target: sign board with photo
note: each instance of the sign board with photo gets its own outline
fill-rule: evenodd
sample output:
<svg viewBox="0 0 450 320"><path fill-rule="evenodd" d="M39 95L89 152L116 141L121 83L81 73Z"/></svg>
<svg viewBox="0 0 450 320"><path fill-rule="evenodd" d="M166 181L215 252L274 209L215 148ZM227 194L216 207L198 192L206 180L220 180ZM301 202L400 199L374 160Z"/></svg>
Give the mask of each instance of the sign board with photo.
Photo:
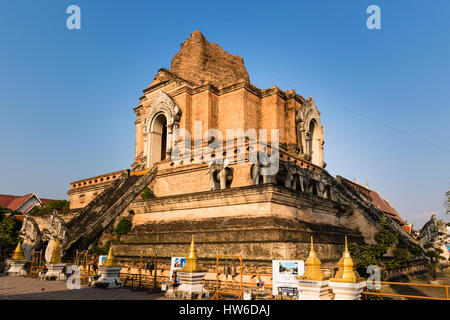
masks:
<svg viewBox="0 0 450 320"><path fill-rule="evenodd" d="M172 257L171 260L170 278L171 281L172 279L172 275L174 271L182 269L182 268L186 263L186 258L184 257Z"/></svg>
<svg viewBox="0 0 450 320"><path fill-rule="evenodd" d="M101 266L103 265L107 257L107 255L101 255L100 254L99 259L98 265Z"/></svg>
<svg viewBox="0 0 450 320"><path fill-rule="evenodd" d="M298 297L298 292L299 290L297 276L302 276L304 272L304 260L273 260L272 263L273 292L271 293L274 295L286 295Z"/></svg>

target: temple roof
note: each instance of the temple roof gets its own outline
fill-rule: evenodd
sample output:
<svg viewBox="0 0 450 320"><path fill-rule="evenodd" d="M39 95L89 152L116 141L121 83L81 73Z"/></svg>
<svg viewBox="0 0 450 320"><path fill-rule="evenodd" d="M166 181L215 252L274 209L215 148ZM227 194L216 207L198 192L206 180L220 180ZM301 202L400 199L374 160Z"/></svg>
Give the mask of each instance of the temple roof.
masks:
<svg viewBox="0 0 450 320"><path fill-rule="evenodd" d="M394 219L402 225L407 223L399 216L399 215L395 208L386 200L382 198L378 192L373 190L370 190L370 196L374 205L376 206L382 211L390 217Z"/></svg>
<svg viewBox="0 0 450 320"><path fill-rule="evenodd" d="M250 83L250 79L244 64L243 58L237 55L233 55L225 51L217 44L208 42L200 31L194 31L189 38L184 41L179 52L174 55L171 62L171 67L168 71L183 79L198 85L209 83L218 88L229 86L239 82L243 82ZM150 86L162 81L157 74Z"/></svg>
<svg viewBox="0 0 450 320"><path fill-rule="evenodd" d="M7 195L0 195L0 205L5 208L8 208L12 210L16 210L18 208L27 200L32 196L32 194L28 194L23 196Z"/></svg>
<svg viewBox="0 0 450 320"><path fill-rule="evenodd" d="M33 196L43 205L47 204L47 203L55 200L50 199L45 199L37 197L36 193L32 193L22 196L10 195L6 195L0 194L0 206L13 210L17 210L24 204ZM21 211L25 213L30 211L34 206L35 205L30 205L29 207L23 208L19 211Z"/></svg>
<svg viewBox="0 0 450 320"><path fill-rule="evenodd" d="M352 186L352 187L368 196L373 204L380 210L388 216L393 219L401 225L407 224L407 222L402 219L394 207L385 199L381 197L380 193L376 191L371 189L367 186L364 186L358 183L345 178L341 177L343 179Z"/></svg>

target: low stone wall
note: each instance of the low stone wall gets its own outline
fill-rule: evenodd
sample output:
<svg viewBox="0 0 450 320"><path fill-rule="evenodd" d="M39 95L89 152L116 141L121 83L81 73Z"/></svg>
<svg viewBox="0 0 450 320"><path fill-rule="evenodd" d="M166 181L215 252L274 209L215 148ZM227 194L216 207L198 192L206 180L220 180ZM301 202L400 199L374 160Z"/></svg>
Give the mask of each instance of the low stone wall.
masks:
<svg viewBox="0 0 450 320"><path fill-rule="evenodd" d="M387 279L389 280L397 278L401 276L410 276L416 274L427 272L428 270L425 260L415 260L410 262L407 266L402 267L393 269L388 269L384 270L387 274Z"/></svg>

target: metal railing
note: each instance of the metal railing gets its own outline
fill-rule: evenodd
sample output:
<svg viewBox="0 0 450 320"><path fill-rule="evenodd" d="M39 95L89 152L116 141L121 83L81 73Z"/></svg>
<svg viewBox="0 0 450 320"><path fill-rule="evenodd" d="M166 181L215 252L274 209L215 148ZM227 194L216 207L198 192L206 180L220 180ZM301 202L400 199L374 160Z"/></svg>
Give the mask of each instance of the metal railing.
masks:
<svg viewBox="0 0 450 320"><path fill-rule="evenodd" d="M223 295L228 295L237 296L237 300L243 300L243 274L244 266L243 259L242 255L219 255L219 253L216 257L216 285L215 292L212 298L214 300L218 300L223 299ZM236 283L238 287L237 289L232 288L232 289L225 288L220 284L224 281L219 280L219 263L220 259L236 259L239 261L240 269L239 283Z"/></svg>
<svg viewBox="0 0 450 320"><path fill-rule="evenodd" d="M155 277L153 274L151 275L139 273L119 273L119 276L124 286L129 287L133 290L145 289L154 290L158 287L158 283L161 283L168 280L170 278L164 275L158 274L156 282L155 284Z"/></svg>

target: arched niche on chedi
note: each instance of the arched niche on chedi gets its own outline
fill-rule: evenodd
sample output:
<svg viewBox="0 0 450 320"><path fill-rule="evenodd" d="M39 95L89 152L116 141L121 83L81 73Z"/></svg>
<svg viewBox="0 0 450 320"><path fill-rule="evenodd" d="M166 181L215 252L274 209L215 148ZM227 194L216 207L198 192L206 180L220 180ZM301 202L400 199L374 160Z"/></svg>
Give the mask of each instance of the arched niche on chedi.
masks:
<svg viewBox="0 0 450 320"><path fill-rule="evenodd" d="M174 142L173 135L174 129L178 128L182 112L179 107L168 94L161 90L158 95L150 107L149 112L144 122L144 127L143 131L144 139L144 157L146 160L146 168L150 168L155 163L170 158L170 154L172 150Z"/></svg>
<svg viewBox="0 0 450 320"><path fill-rule="evenodd" d="M297 140L297 144L301 155L309 161L318 166L323 167L326 165L323 159L324 129L320 120L320 113L315 104L314 99L310 96L296 111L296 115L295 119Z"/></svg>

